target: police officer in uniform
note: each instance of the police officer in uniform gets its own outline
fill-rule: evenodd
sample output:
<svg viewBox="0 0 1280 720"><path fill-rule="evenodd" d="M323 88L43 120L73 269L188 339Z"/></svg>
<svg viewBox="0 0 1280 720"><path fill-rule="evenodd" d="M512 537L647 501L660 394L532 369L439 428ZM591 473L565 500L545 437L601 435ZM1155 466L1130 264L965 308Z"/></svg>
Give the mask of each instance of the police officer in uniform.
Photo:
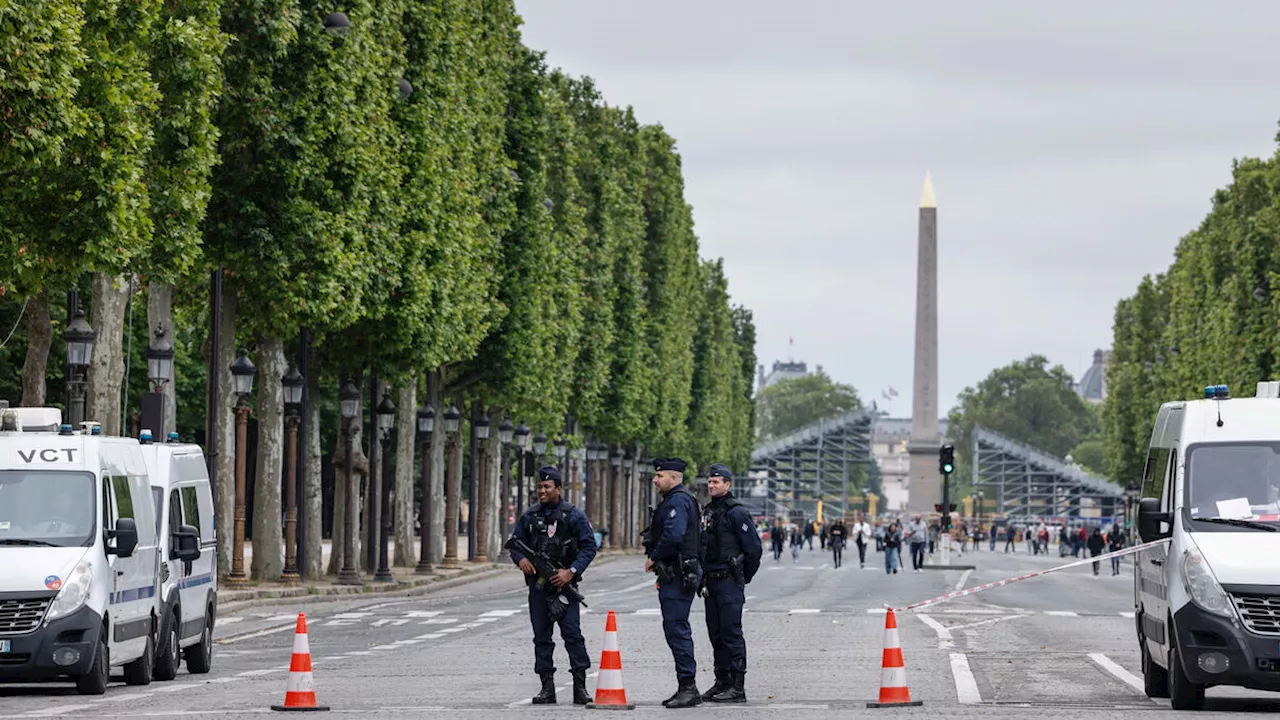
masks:
<svg viewBox="0 0 1280 720"><path fill-rule="evenodd" d="M702 699L722 703L746 703L744 685L746 666L746 644L743 636L742 621L746 587L760 567L762 545L750 513L733 495L730 486L734 476L724 464L715 463L708 468L707 486L711 501L703 510L703 534L704 596L708 634L714 651L716 683L702 695Z"/></svg>
<svg viewBox="0 0 1280 720"><path fill-rule="evenodd" d="M647 558L645 572L655 572L658 578L658 591L665 637L674 657L678 688L675 694L662 703L668 708L685 708L701 704L702 700L696 685L696 665L689 617L692 603L701 583L700 546L700 515L697 502L683 484L683 475L688 463L678 458L654 458L655 474L652 482L662 496L662 500L653 512L645 545Z"/></svg>
<svg viewBox="0 0 1280 720"><path fill-rule="evenodd" d="M563 567L550 581L554 587L575 586L597 553L593 530L584 512L561 499L562 477L558 468L548 466L539 469L536 490L539 504L528 509L517 524L514 535L530 545L534 550L557 559ZM554 591L548 593L538 588L535 566L522 554L512 549L510 558L525 574L529 589L528 604L535 649L535 671L541 678L541 690L532 700L533 704L556 704L553 625L557 623L570 660L575 704L586 705L591 699L586 689L586 673L591 665L580 626L580 607Z"/></svg>

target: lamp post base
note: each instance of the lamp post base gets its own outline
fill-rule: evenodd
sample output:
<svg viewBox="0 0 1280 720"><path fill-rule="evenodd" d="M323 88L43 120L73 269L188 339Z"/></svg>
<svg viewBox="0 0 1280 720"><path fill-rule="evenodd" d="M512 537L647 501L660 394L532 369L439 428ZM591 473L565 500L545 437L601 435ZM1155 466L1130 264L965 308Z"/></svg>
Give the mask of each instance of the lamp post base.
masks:
<svg viewBox="0 0 1280 720"><path fill-rule="evenodd" d="M335 584L344 585L348 585L361 586L365 583L358 573L353 569L343 568L340 572Z"/></svg>
<svg viewBox="0 0 1280 720"><path fill-rule="evenodd" d="M458 558L446 556L443 560L441 567L444 569L456 569L460 568Z"/></svg>
<svg viewBox="0 0 1280 720"><path fill-rule="evenodd" d="M242 587L248 585L250 580L243 572L237 573L234 571L226 577L225 581L229 586Z"/></svg>
<svg viewBox="0 0 1280 720"><path fill-rule="evenodd" d="M415 574L430 574L434 571L432 562L427 561L423 561L418 563L415 569Z"/></svg>
<svg viewBox="0 0 1280 720"><path fill-rule="evenodd" d="M382 583L393 583L397 581L395 577L388 568L387 570L379 569L375 574L373 578L373 582Z"/></svg>
<svg viewBox="0 0 1280 720"><path fill-rule="evenodd" d="M299 584L300 580L301 580L300 575L296 570L286 570L282 572L280 579L281 583L287 586L293 586Z"/></svg>

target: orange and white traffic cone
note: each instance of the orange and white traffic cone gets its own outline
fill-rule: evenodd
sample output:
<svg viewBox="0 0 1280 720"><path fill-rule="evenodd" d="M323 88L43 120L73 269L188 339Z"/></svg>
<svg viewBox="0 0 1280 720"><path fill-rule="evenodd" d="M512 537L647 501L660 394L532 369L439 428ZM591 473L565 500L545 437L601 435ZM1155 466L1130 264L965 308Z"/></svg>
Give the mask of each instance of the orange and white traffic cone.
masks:
<svg viewBox="0 0 1280 720"><path fill-rule="evenodd" d="M285 701L283 705L272 705L271 709L277 711L328 711L330 707L318 705L313 685L312 669L306 625L305 614L300 612L297 621Z"/></svg>
<svg viewBox="0 0 1280 720"><path fill-rule="evenodd" d="M634 703L628 703L623 685L621 659L617 636L617 628L615 612L610 610L607 616L604 643L600 661L594 702L585 705L589 709L623 709L630 710L635 708Z"/></svg>
<svg viewBox="0 0 1280 720"><path fill-rule="evenodd" d="M867 708L914 706L923 705L923 701L912 701L906 681L906 674L894 611L890 607L886 613L881 682L878 702L867 702Z"/></svg>

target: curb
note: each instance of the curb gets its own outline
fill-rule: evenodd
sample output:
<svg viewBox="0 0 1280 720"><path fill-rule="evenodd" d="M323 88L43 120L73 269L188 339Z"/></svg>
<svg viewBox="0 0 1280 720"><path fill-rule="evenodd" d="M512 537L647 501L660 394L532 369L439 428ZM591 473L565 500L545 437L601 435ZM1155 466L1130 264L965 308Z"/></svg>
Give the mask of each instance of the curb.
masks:
<svg viewBox="0 0 1280 720"><path fill-rule="evenodd" d="M494 577L502 573L504 568L496 564L485 567L469 568L454 576L417 582L401 582L383 589L371 589L379 586L368 582L361 586L327 586L326 591L314 594L310 592L312 586L298 586L269 591L273 595L231 600L218 603L218 614L231 613L253 607L283 605L299 602L316 603L396 596L410 596Z"/></svg>

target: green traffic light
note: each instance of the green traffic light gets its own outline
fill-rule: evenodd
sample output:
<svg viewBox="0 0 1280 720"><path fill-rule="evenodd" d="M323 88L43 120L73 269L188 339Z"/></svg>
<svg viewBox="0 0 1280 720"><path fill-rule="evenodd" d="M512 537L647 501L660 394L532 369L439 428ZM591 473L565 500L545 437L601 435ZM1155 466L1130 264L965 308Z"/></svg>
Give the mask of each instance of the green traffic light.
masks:
<svg viewBox="0 0 1280 720"><path fill-rule="evenodd" d="M943 472L949 474L953 472L953 465L949 464L944 464L943 468Z"/></svg>

